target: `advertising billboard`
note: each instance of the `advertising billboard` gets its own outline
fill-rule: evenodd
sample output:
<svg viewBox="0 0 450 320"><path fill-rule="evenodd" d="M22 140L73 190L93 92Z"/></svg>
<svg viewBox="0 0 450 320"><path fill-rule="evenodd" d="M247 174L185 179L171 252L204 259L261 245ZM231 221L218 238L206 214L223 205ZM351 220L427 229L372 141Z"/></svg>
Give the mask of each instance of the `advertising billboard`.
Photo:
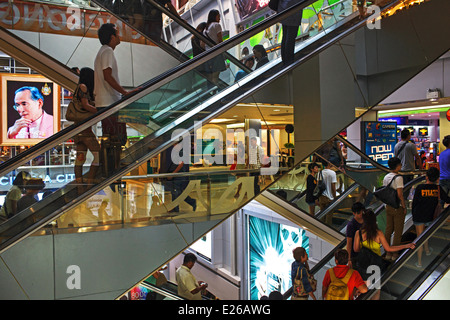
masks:
<svg viewBox="0 0 450 320"><path fill-rule="evenodd" d="M361 122L362 128L362 151L375 161L382 165L387 167L388 160L394 156L394 149L397 142L397 122L390 122L368 121L366 122Z"/></svg>
<svg viewBox="0 0 450 320"><path fill-rule="evenodd" d="M285 292L292 286L291 275L291 265L294 260L292 250L297 247L304 247L309 255L309 239L305 234L305 230L269 221L253 216L248 215L248 257L249 275L248 280L249 296L251 300L258 300L263 296L268 296L273 291Z"/></svg>

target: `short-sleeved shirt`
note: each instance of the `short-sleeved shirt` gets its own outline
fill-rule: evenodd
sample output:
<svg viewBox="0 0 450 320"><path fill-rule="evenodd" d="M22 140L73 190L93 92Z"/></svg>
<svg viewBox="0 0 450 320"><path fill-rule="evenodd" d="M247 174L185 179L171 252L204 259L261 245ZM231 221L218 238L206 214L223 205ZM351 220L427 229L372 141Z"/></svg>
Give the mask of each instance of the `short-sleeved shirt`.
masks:
<svg viewBox="0 0 450 320"><path fill-rule="evenodd" d="M113 49L107 45L103 45L98 52L94 62L94 93L95 97L96 107L106 107L117 101L121 99L121 94L110 86L105 80L103 74L103 70L111 68L112 72L112 77L120 84L117 61L116 60Z"/></svg>
<svg viewBox="0 0 450 320"><path fill-rule="evenodd" d="M383 180L383 186L387 186L391 181L392 181L392 183L391 186L394 190L397 190L399 188L403 188L404 186L403 181L403 177L401 176L396 177L394 181L391 180L398 174L394 173L390 173L386 175Z"/></svg>
<svg viewBox="0 0 450 320"><path fill-rule="evenodd" d="M177 269L176 274L176 279L178 286L178 295L185 298L189 300L201 300L201 292L194 294L190 292L199 286L197 281L193 275L188 267L183 265Z"/></svg>
<svg viewBox="0 0 450 320"><path fill-rule="evenodd" d="M309 174L307 178L306 193L306 199L305 199L307 203L311 203L315 202L316 199L313 194L315 189L317 185L317 181L315 177L310 174Z"/></svg>
<svg viewBox="0 0 450 320"><path fill-rule="evenodd" d="M401 160L402 166L402 171L411 171L415 170L415 156L418 155L417 149L415 145L416 144L410 143L407 141L399 141L401 142L397 143L394 149L394 153L396 157L397 157ZM401 147L405 144L406 144L404 148L399 153Z"/></svg>
<svg viewBox="0 0 450 320"><path fill-rule="evenodd" d="M353 292L354 288L358 288L359 287L365 283L358 271L354 270L347 284L349 291L350 300L353 300ZM340 279L345 277L350 268L346 265L337 265L337 266L333 268L336 277ZM331 282L331 278L328 269L323 280L322 287L327 287L329 286Z"/></svg>
<svg viewBox="0 0 450 320"><path fill-rule="evenodd" d="M353 241L352 243L354 243L355 234L361 228L362 224L357 221L353 218L347 225L346 232L346 236L347 238L351 238ZM357 256L357 252L354 251L353 244L351 247L351 256L349 257L353 258Z"/></svg>
<svg viewBox="0 0 450 320"><path fill-rule="evenodd" d="M425 223L433 221L435 209L438 204L439 198L439 186L435 184L421 184L416 187L413 199L412 208L412 213L413 221L420 223Z"/></svg>
<svg viewBox="0 0 450 320"><path fill-rule="evenodd" d="M450 149L447 149L440 153L439 158L440 180L450 180Z"/></svg>
<svg viewBox="0 0 450 320"><path fill-rule="evenodd" d="M327 169L323 169L322 172L323 180L326 186L326 188L322 195L326 196L327 197L331 200L334 200L334 198L332 190L332 184L337 182L336 172L332 171L334 170Z"/></svg>
<svg viewBox="0 0 450 320"><path fill-rule="evenodd" d="M220 24L216 22L214 22L210 24L210 26L204 32L204 34L210 38L215 44L218 44L223 39L219 39L218 34L220 32L222 32L222 28ZM210 49L211 47L210 48L207 44L205 47L206 49Z"/></svg>

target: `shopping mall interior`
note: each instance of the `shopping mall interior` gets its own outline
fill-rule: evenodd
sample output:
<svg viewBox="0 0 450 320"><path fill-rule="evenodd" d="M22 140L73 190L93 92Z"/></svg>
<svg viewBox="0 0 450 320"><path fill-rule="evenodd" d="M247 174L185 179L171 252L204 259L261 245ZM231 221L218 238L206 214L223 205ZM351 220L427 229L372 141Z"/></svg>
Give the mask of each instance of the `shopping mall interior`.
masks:
<svg viewBox="0 0 450 320"><path fill-rule="evenodd" d="M446 0L387 0L367 2L364 16L354 0L305 0L279 13L270 9L267 1L245 0L174 0L166 7L152 0L143 1L139 10L115 1L12 0L0 2L0 93L2 113L0 141L0 300L185 300L176 278L188 252L198 257L191 271L195 278L208 284L199 297L204 300L261 300L278 291L286 301L293 299L293 250L299 246L307 251L310 274L318 281L314 296L322 301L322 281L328 270L336 265L335 252L347 248L347 224L353 219L352 206L358 201L375 213L379 229L385 232L388 221L385 204L372 193L381 185L403 129L407 129L421 159L413 171L399 173L414 177L402 188L407 210L400 243L415 243L415 249L402 249L394 261L381 254L389 265L378 278L378 286L352 298L359 300L449 300L449 281L450 226L446 205L421 234L416 230L411 212L415 188L426 182L425 173L430 168L439 168L439 156L446 148L441 142L450 132L450 3ZM94 68L94 59L101 46L97 34L102 23L114 23L121 43L114 49L121 86L132 93L76 122L67 119L80 78L79 69ZM336 177L333 193L325 204L307 201L307 182L312 162L322 170L329 162ZM30 101L41 101L42 115L33 134L29 123L25 134L13 131L27 115L17 98L23 87L30 92ZM297 13L299 19L294 61L282 61L283 21ZM222 42L217 44L196 28L214 8L219 12ZM147 14L153 8L162 24L155 37ZM195 53L194 40L207 44L201 53ZM50 132L43 132L44 117L49 117ZM339 154L339 162L330 161L334 151ZM218 64L223 65L219 71L210 72ZM31 87L37 90L37 98L33 97ZM417 255L424 246L427 254ZM107 131L107 122L116 121Z"/></svg>

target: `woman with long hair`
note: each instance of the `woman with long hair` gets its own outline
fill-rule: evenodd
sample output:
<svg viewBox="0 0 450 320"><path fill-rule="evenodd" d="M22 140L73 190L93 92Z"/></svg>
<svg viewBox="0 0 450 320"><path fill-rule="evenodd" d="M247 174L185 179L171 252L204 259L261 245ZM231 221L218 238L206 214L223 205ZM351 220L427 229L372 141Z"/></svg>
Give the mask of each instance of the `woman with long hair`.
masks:
<svg viewBox="0 0 450 320"><path fill-rule="evenodd" d="M220 14L218 10L213 9L209 11L208 17L205 28L203 34L208 38L215 44L219 44L223 41L222 30L220 23ZM220 72L225 71L226 67L224 59L221 54L205 62L205 73L207 77L214 85L218 85ZM205 49L207 50L212 47L205 43Z"/></svg>
<svg viewBox="0 0 450 320"><path fill-rule="evenodd" d="M93 184L99 167L99 160L100 146L96 137L91 128L87 128L75 136L74 140L76 147L77 154L76 157L74 171L78 190L80 193L84 191L84 183ZM94 105L93 96L94 98L94 70L86 67L81 69L80 72L79 82L74 94L73 99L78 99L85 110L95 114L97 110ZM92 153L93 157L89 172L87 176L87 181L83 181L83 166L86 160L86 156L88 150Z"/></svg>
<svg viewBox="0 0 450 320"><path fill-rule="evenodd" d="M367 209L363 214L363 222L360 230L355 234L354 245L354 252L360 252L362 247L367 248L377 255L381 257L381 245L387 253L396 252L401 250L408 249L415 249L415 243L410 243L402 245L392 246L389 243L386 239L384 233L378 228L377 221L375 213L371 209ZM368 270L358 270L363 277L364 280L367 280L367 276L365 276ZM375 299L379 299L379 290L374 298ZM381 264L379 267L382 268Z"/></svg>

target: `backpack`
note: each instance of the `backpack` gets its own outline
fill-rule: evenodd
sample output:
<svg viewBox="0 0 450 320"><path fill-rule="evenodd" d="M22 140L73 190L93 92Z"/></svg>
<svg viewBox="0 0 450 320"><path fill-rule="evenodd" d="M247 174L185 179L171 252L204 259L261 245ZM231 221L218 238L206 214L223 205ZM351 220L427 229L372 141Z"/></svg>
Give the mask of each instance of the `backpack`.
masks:
<svg viewBox="0 0 450 320"><path fill-rule="evenodd" d="M337 278L334 272L333 267L329 271L331 282L327 290L326 296L326 300L350 300L350 295L349 290L347 284L349 280L353 273L353 269L349 269L346 275L342 278Z"/></svg>

